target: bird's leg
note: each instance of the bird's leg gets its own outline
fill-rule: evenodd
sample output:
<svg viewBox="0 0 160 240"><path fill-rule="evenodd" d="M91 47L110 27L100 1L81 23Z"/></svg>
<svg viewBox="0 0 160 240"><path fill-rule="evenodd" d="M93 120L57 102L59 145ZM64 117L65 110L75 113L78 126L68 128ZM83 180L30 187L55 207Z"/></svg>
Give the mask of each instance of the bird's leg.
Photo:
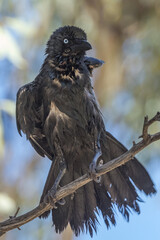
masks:
<svg viewBox="0 0 160 240"><path fill-rule="evenodd" d="M61 151L60 143L59 145L56 141L55 145L57 157L57 159L59 162L59 169L60 169L57 177L53 185L49 191L48 192L44 200L46 202L48 202L48 200L51 204L54 197L58 188L60 188L60 182L64 175L66 171L66 165L62 150ZM66 200L62 199L57 202L58 203L61 205L64 205ZM54 208L58 208L55 206L54 204Z"/></svg>
<svg viewBox="0 0 160 240"><path fill-rule="evenodd" d="M98 160L102 154L100 143L100 134L97 133L97 129L96 131L96 137L97 141L96 139L94 143L95 154L93 159L89 167L89 172L91 177L92 177L95 182L100 183L101 179L101 176L98 176L97 178L96 173L96 169L97 165L99 166L103 165L103 160L101 159L98 164Z"/></svg>

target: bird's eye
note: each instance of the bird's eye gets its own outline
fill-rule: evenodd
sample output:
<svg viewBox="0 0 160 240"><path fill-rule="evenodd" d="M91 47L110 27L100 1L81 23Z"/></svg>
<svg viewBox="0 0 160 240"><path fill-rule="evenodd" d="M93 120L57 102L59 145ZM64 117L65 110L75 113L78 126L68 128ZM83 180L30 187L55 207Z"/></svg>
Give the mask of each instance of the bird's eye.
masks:
<svg viewBox="0 0 160 240"><path fill-rule="evenodd" d="M65 38L64 41L65 45L66 44L69 42L68 39Z"/></svg>

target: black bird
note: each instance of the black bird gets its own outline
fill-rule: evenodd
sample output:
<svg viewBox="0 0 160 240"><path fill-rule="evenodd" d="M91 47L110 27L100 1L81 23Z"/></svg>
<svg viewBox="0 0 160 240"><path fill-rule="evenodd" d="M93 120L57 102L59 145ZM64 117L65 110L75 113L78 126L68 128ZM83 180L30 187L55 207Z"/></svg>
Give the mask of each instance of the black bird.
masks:
<svg viewBox="0 0 160 240"><path fill-rule="evenodd" d="M123 154L127 149L108 132L106 132L101 112L94 94L91 79L93 69L102 65L103 61L93 58L85 56L85 52L91 49L91 45L87 42L87 38L85 32L79 28L72 26L66 26L58 29L52 34L47 44L46 52L46 56L40 72L33 82L27 84L20 88L17 94L17 104L16 109L17 127L20 134L22 130L26 135L32 145L39 154L44 157L46 155L52 162L46 183L40 201L50 201L57 188L66 185L89 171L95 181L91 182L77 190L75 194L68 196L63 200L58 202L52 211L52 217L56 232L60 233L66 228L69 223L76 236L85 231L93 235L93 231L97 231L97 214L101 212L107 227L116 224L115 213L116 207L128 222L131 210L140 213L138 202L142 199L138 196L137 189L148 195L155 193L156 191L150 177L144 167L138 162L136 158L122 166L115 169L104 175L98 180L95 176L95 170L97 165L107 162ZM50 212L45 212L41 217L46 218Z"/></svg>

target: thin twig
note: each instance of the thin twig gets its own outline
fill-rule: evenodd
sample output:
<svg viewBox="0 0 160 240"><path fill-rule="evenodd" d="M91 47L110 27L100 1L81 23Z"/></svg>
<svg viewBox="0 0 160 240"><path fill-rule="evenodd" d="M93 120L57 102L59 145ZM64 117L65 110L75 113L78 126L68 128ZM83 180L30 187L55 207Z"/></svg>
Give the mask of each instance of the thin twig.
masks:
<svg viewBox="0 0 160 240"><path fill-rule="evenodd" d="M142 140L136 144L137 143L133 142L133 145L130 150L129 150L122 155L108 162L102 166L97 167L97 176L99 176L111 171L116 168L124 164L130 160L134 158L135 155L150 144L158 140L160 140L160 132L156 133L152 135L148 135L148 127L152 124L157 121L160 121L160 114L159 112L150 120L147 119L149 118L145 118L144 123L143 129ZM41 215L45 212L52 209L52 205L49 203L45 204L47 203L42 202L42 203L32 210L20 216L16 217L16 216L12 218L0 223L0 236L1 236L6 233L6 232L19 227L23 225L37 217ZM81 177L63 187L58 190L53 199L54 204L55 203L61 199L69 195L74 193L77 189L92 181L92 180L89 175L90 174L86 174Z"/></svg>
<svg viewBox="0 0 160 240"><path fill-rule="evenodd" d="M14 215L14 216L9 216L9 219L13 219L17 217L16 216L17 216L20 209L20 207L18 207ZM18 230L21 230L20 227L17 227Z"/></svg>
<svg viewBox="0 0 160 240"><path fill-rule="evenodd" d="M160 112L157 112L157 113L154 117L149 120L148 121L148 116L145 116L144 121L142 135L138 138L143 138L144 141L147 141L150 136L148 133L148 130L149 126L153 124L154 122L159 121L160 121Z"/></svg>

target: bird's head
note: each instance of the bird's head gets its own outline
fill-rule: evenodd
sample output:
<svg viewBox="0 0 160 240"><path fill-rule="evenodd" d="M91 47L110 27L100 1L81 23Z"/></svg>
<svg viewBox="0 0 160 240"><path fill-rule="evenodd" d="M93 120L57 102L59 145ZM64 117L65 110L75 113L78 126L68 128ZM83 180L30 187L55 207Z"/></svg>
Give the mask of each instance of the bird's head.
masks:
<svg viewBox="0 0 160 240"><path fill-rule="evenodd" d="M87 37L85 32L81 29L77 27L73 26L65 26L56 30L51 36L47 44L46 54L54 58L62 56L69 56L84 55L85 53L85 51L89 50L92 48L89 42L87 42Z"/></svg>

